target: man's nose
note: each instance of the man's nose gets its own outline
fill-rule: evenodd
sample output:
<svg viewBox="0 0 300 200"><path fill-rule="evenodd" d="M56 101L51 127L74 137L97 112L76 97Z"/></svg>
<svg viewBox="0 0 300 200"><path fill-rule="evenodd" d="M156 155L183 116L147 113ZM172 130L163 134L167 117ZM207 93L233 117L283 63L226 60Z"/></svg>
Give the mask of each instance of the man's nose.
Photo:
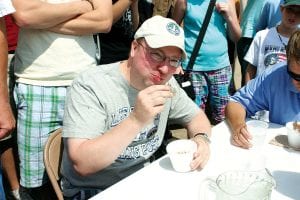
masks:
<svg viewBox="0 0 300 200"><path fill-rule="evenodd" d="M177 69L175 68L171 66L170 67L169 61L170 60L166 59L161 63L160 64L158 68L161 73L165 74L170 73L172 73Z"/></svg>

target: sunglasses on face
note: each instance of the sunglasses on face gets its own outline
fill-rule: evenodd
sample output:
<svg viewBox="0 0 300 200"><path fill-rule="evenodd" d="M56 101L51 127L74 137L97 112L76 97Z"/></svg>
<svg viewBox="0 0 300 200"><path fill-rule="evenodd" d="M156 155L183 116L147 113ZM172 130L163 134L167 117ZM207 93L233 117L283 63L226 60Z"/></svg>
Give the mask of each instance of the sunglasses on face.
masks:
<svg viewBox="0 0 300 200"><path fill-rule="evenodd" d="M299 82L300 82L300 74L297 74L289 70L289 68L287 68L287 71L290 77L295 80Z"/></svg>

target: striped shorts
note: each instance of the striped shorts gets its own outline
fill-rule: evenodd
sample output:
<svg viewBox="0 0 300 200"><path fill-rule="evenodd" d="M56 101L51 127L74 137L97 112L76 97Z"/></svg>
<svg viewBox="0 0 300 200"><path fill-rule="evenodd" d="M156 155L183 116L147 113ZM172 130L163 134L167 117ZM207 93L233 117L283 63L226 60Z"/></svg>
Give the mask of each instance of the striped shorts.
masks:
<svg viewBox="0 0 300 200"><path fill-rule="evenodd" d="M66 97L67 86L51 87L37 86L17 83L14 89L14 96L18 113L17 122L17 129L18 147L20 163L20 182L23 187L32 188L42 186L48 180L43 161L43 152L45 144L51 132L62 126L65 97Z"/></svg>

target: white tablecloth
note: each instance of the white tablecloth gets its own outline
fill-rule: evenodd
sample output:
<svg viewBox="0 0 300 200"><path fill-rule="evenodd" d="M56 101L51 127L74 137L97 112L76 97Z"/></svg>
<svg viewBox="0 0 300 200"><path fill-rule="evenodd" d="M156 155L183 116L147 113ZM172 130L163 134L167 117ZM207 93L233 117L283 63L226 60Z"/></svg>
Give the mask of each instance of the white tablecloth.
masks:
<svg viewBox="0 0 300 200"><path fill-rule="evenodd" d="M230 134L226 123L223 122L213 128L212 132L211 155L210 159L206 166L203 170L186 173L179 173L174 171L171 165L168 155L165 156L114 185L92 198L92 200L107 200L128 199L133 200L137 199L142 200L158 200L162 199L179 200L199 200L199 190L201 182L208 177L215 177L221 173L228 170L260 167L257 162L253 165L249 164L254 155L253 151L241 149L230 144ZM269 142L275 135L282 134L286 134L285 128L275 124L270 124L267 135L266 142L263 148L254 154L264 158L264 166L269 169L276 181L277 186L272 193L272 200L292 200L300 199L300 153L292 150L269 144Z"/></svg>

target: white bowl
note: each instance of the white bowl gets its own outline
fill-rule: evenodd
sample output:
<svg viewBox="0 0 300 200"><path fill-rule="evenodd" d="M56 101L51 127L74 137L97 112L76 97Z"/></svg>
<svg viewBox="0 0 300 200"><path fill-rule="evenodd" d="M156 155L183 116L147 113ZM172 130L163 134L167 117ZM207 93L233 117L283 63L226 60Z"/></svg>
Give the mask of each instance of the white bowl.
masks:
<svg viewBox="0 0 300 200"><path fill-rule="evenodd" d="M295 122L288 122L287 124L286 122L286 126L288 138L288 142L290 146L296 148L300 148L300 131L293 128L293 123Z"/></svg>
<svg viewBox="0 0 300 200"><path fill-rule="evenodd" d="M197 149L197 145L194 141L186 139L179 139L169 143L166 148L168 154L170 158L173 168L178 172L186 172L191 171L190 165L192 160L193 160L193 155L196 151Z"/></svg>

